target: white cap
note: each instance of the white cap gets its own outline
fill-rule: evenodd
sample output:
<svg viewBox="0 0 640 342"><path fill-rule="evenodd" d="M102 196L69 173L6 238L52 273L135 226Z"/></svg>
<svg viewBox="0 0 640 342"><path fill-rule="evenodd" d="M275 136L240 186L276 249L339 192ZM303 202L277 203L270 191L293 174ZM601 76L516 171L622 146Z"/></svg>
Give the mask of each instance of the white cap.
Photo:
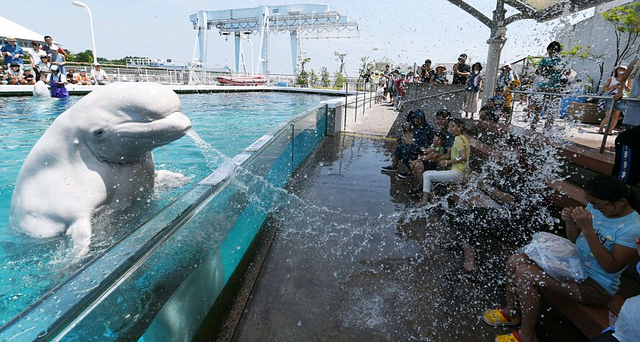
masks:
<svg viewBox="0 0 640 342"><path fill-rule="evenodd" d="M53 65L50 67L51 71L57 71L59 69L58 65Z"/></svg>

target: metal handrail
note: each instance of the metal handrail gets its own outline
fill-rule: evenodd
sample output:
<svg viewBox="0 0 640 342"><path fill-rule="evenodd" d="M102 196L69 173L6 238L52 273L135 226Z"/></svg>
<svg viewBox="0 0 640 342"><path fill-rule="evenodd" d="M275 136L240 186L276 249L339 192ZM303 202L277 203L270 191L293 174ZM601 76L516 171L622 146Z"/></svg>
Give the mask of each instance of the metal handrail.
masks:
<svg viewBox="0 0 640 342"><path fill-rule="evenodd" d="M612 114L615 109L616 104L621 101L639 102L638 98L628 97L623 97L618 100L614 98L614 95L604 95L586 94L564 93L552 93L542 92L526 91L512 90L511 93L524 94L536 94L553 96L560 97L588 98L593 99L597 99L612 100L611 105L607 111L606 117L608 117L608 120L605 126L604 131L603 137L599 151L600 154L604 153L608 136L609 128L611 127L613 115Z"/></svg>

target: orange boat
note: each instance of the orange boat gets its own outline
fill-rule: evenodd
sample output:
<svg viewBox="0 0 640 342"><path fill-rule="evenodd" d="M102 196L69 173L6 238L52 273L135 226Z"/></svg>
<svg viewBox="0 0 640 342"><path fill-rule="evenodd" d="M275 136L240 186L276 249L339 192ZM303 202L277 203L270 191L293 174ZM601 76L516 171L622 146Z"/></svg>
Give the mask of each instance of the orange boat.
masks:
<svg viewBox="0 0 640 342"><path fill-rule="evenodd" d="M264 85L267 81L266 77L262 75L256 75L254 76L218 76L217 81L222 84L225 84L238 86L251 85Z"/></svg>

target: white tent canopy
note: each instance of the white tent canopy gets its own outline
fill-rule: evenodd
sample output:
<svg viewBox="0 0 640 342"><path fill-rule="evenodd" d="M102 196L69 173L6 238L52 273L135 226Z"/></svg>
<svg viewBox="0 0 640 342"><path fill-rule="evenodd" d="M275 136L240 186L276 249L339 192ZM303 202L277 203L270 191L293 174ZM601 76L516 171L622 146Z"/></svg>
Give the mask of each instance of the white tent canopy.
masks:
<svg viewBox="0 0 640 342"><path fill-rule="evenodd" d="M23 26L13 22L5 18L0 16L0 39L3 43L7 37L14 37L18 42L19 46L31 46L26 44L34 40L43 43L44 39L42 34L35 32Z"/></svg>

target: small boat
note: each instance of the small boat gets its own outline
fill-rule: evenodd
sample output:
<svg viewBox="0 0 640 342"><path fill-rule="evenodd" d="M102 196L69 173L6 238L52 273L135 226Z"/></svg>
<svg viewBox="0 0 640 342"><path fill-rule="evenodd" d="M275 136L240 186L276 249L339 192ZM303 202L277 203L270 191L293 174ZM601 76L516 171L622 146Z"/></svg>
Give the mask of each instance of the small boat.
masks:
<svg viewBox="0 0 640 342"><path fill-rule="evenodd" d="M225 84L238 86L251 85L264 85L267 81L266 77L262 75L256 75L254 76L218 76L217 81L222 84Z"/></svg>

